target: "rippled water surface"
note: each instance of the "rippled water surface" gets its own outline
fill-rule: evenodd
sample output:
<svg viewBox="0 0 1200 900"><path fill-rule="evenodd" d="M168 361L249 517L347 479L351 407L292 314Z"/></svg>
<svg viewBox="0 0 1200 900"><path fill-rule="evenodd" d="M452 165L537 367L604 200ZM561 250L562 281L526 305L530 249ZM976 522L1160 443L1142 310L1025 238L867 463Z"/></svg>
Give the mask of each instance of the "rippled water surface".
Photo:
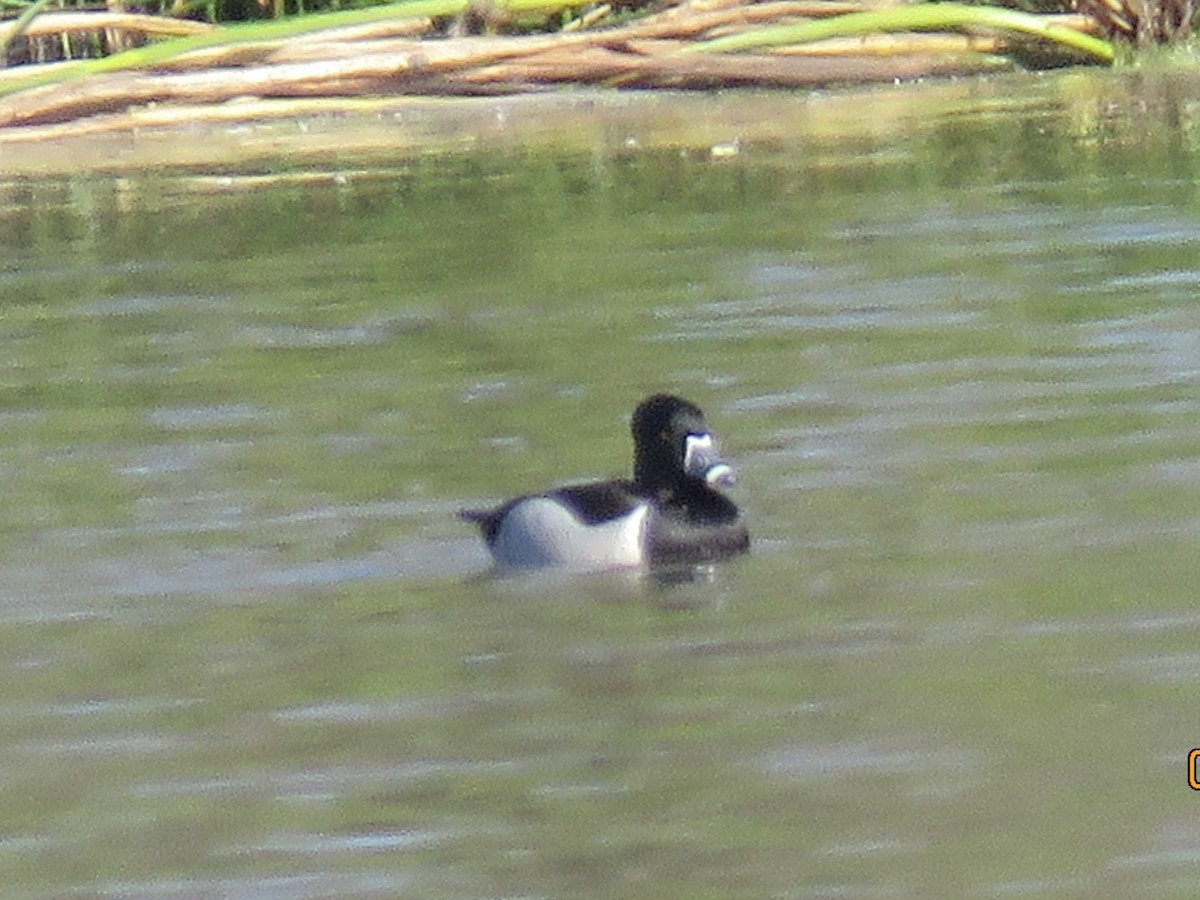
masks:
<svg viewBox="0 0 1200 900"><path fill-rule="evenodd" d="M617 131L579 149L386 155L351 170L343 159L281 177L196 178L168 172L0 182L0 473L0 878L6 897L1192 897L1200 880L1200 796L1188 790L1187 751L1200 744L1200 307L1200 155L1191 126L1200 84L1062 78L985 84L950 108L892 118L888 130L823 128L816 106L867 116L922 89L777 100L790 114L810 103L814 123L766 140L669 147ZM741 472L736 490L756 539L752 555L682 580L599 575L490 579L486 552L454 511L550 484L621 474L629 468L628 413L645 393L675 390L701 403Z"/></svg>

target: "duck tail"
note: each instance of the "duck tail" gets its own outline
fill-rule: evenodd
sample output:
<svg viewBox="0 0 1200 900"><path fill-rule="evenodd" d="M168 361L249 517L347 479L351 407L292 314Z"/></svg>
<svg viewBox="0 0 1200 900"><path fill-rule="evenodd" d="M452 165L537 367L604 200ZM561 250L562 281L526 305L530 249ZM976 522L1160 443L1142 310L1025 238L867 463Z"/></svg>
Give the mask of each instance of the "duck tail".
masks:
<svg viewBox="0 0 1200 900"><path fill-rule="evenodd" d="M461 520L472 523L479 528L485 540L490 544L495 538L503 518L504 507L488 509L460 509L458 515Z"/></svg>

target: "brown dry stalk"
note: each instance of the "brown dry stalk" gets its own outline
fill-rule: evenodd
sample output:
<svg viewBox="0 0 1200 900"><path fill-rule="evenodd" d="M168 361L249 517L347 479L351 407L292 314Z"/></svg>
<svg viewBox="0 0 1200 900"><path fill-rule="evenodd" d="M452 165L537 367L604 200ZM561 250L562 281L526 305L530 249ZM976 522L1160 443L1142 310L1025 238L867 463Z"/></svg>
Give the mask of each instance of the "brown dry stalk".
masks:
<svg viewBox="0 0 1200 900"><path fill-rule="evenodd" d="M45 88L37 89L10 99L0 114L0 126L24 125L61 122L76 118L123 110L134 104L173 101L215 103L266 91L270 96L328 96L357 93L373 89L378 79L341 73L327 69L321 76L279 81L263 77L260 69L239 70L238 74L251 74L259 77L229 78L224 71L217 77L207 74L189 83L179 83L174 80L192 77L187 75L154 77L139 73L122 73L66 87L52 88L53 96L44 96Z"/></svg>
<svg viewBox="0 0 1200 900"><path fill-rule="evenodd" d="M286 44L288 40L261 41L206 47L188 52L156 64L153 70L157 72L177 72L244 67L264 62L273 52Z"/></svg>
<svg viewBox="0 0 1200 900"><path fill-rule="evenodd" d="M652 87L703 87L733 85L808 87L833 83L883 81L993 70L1005 64L985 55L1005 46L1004 39L953 35L876 35L844 38L750 54L720 55L677 53L691 38L719 31L737 31L757 24L863 10L865 4L808 0L775 0L746 6L743 0L697 0L615 29L552 34L418 40L411 36L428 33L430 20L417 18L311 33L303 37L205 48L156 65L154 71L120 72L35 88L0 99L0 127L58 122L160 102L213 104L244 97L325 97L404 93L469 93L532 90L544 85L573 82Z"/></svg>
<svg viewBox="0 0 1200 900"><path fill-rule="evenodd" d="M256 122L345 113L348 109L356 111L383 109L396 101L392 98L347 101L343 96L276 99L245 98L233 102L134 106L123 111L30 128L0 129L0 144L24 144L115 132L124 132L136 128L168 128L184 125Z"/></svg>
<svg viewBox="0 0 1200 900"><path fill-rule="evenodd" d="M460 38L432 41L392 40L295 44L289 41L269 55L268 61L272 63L287 63L331 59L353 59L357 57L389 54L406 58L426 57L430 64L440 69L476 64L476 60L490 61L498 56L521 55L560 42L563 38L557 35L543 35L540 39L532 37L486 37ZM595 35L572 35L571 44L595 40Z"/></svg>
<svg viewBox="0 0 1200 900"><path fill-rule="evenodd" d="M485 65L504 59L524 55L555 44L562 46L578 45L597 36L584 34L564 36L554 35L514 38L466 38L434 42L404 41L388 52L356 53L350 57L164 74L131 72L36 88L6 98L0 105L0 126L53 122L113 110L136 103L178 100L189 102L219 102L240 96L327 96L368 91L391 92L404 87L404 79L427 80L426 76L466 67Z"/></svg>
<svg viewBox="0 0 1200 900"><path fill-rule="evenodd" d="M358 41L398 37L414 37L430 33L435 26L432 18L425 16L392 19L371 23L322 29L316 31L295 36L289 42L295 44Z"/></svg>
<svg viewBox="0 0 1200 900"><path fill-rule="evenodd" d="M786 14L815 18L828 17L896 5L888 2L857 2L857 0L767 0L758 6L787 7ZM707 13L723 10L740 9L747 5L746 0L688 0L653 16L638 21L645 22L661 19Z"/></svg>
<svg viewBox="0 0 1200 900"><path fill-rule="evenodd" d="M827 56L854 57L865 53L877 58L881 57L926 54L984 54L1001 52L1011 45L1003 39L995 36L949 34L896 33L832 38L801 45L773 48L771 53L792 56Z"/></svg>
<svg viewBox="0 0 1200 900"><path fill-rule="evenodd" d="M689 88L736 84L787 87L811 87L843 82L889 81L997 68L993 62L974 56L948 58L940 54L882 58L808 58L750 54L732 56L670 55L635 56L596 46L565 51L557 48L532 56L456 73L449 80L471 84L517 85L568 82L592 83L617 81L624 86Z"/></svg>
<svg viewBox="0 0 1200 900"><path fill-rule="evenodd" d="M156 71L185 71L247 66L266 61L292 61L344 57L370 52L369 45L372 38L420 36L429 33L434 23L427 17L413 17L366 25L322 30L290 38L257 41L201 48L158 63L154 67Z"/></svg>
<svg viewBox="0 0 1200 900"><path fill-rule="evenodd" d="M763 53L782 56L821 56L860 57L865 54L875 58L899 55L969 53L994 53L1002 51L1007 45L1003 39L995 36L911 33L896 33L831 38L805 44L762 49ZM679 51L690 44L686 41L657 40L652 41L631 40L624 44L629 51L648 55Z"/></svg>
<svg viewBox="0 0 1200 900"><path fill-rule="evenodd" d="M833 2L825 3L804 2L804 0L775 0L771 2L712 7L708 4L691 3L676 7L654 16L632 22L619 31L627 37L696 37L717 28L735 26L746 27L750 25L800 19L824 17L862 11L865 7L861 4Z"/></svg>
<svg viewBox="0 0 1200 900"><path fill-rule="evenodd" d="M100 30L117 30L164 36L186 36L209 33L217 27L209 23L158 16L119 12L86 12L42 13L31 20L22 33L28 37L41 37L66 33L81 33ZM5 40L16 29L15 23L0 23L0 41Z"/></svg>
<svg viewBox="0 0 1200 900"><path fill-rule="evenodd" d="M478 60L489 62L498 54L505 56L538 51L549 43L567 40L573 43L597 40L597 33L564 36L555 34L518 37L475 37L425 41L400 38L394 39L339 41L319 41L314 34L303 41L292 39L256 42L200 49L158 64L154 71L163 72L233 69L258 64L310 63L358 60L373 71L380 57L392 55L399 67L407 67L414 58L438 67L474 64Z"/></svg>
<svg viewBox="0 0 1200 900"><path fill-rule="evenodd" d="M598 33L511 38L467 38L435 42L397 41L386 52L358 53L354 56L169 74L127 73L34 89L8 98L0 109L0 126L52 123L152 102L221 102L244 96L310 97L397 92L453 92L485 86L527 89L531 85L567 82L601 82L613 80L636 86L691 87L719 84L753 84L798 87L850 81L883 81L994 68L994 63L957 54L926 54L880 58L793 57L771 54L726 56L674 55L678 42L639 41L634 52L623 52L601 42L621 44L612 35Z"/></svg>

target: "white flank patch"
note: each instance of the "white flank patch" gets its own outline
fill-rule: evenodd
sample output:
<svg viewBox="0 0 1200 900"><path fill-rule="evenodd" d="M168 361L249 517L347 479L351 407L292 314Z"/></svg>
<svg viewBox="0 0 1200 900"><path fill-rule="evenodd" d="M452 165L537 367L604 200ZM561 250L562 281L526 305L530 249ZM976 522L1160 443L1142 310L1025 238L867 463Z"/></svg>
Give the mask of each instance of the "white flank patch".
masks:
<svg viewBox="0 0 1200 900"><path fill-rule="evenodd" d="M596 569L640 566L644 560L644 531L650 508L648 503L640 504L621 517L599 525L587 525L560 503L549 497L535 497L520 502L506 514L491 550L497 561L504 565L518 568L561 567Z"/></svg>

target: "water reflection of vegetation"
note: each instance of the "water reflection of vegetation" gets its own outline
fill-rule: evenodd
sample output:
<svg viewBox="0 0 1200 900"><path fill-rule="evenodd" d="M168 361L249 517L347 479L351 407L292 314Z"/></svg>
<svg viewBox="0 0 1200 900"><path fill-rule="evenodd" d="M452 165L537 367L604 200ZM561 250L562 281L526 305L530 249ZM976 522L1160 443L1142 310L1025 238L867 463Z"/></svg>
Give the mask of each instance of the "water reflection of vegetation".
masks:
<svg viewBox="0 0 1200 900"><path fill-rule="evenodd" d="M896 194L919 210L987 210L998 182L1032 203L1028 216L1052 216L1055 205L1089 203L1089 184L1105 185L1097 204L1162 202L1189 209L1196 201L1179 187L1200 181L1188 116L1144 113L1179 128L1153 130L1114 112L1114 103L1132 109L1153 89L1165 104L1188 102L1181 84L1136 75L1117 83L1065 77L1037 96L1016 126L985 103L951 103L931 117L896 117L893 132L836 135L844 120L726 160L674 150L615 150L586 156L465 154L390 160L377 176L363 173L341 184L277 186L196 199L172 179L33 181L4 188L5 254L14 261L43 248L71 247L60 269L11 271L5 278L8 328L36 328L60 350L48 355L40 342L11 348L18 377L6 390L13 419L9 432L36 444L82 432L144 442L170 427L146 419L144 409L198 409L246 404L245 422L232 415L188 425L197 439L225 442L250 472L287 476L295 496L330 487L323 462L330 453L353 453L362 463L337 493L357 501L403 493L480 497L539 483L546 470L567 477L622 474L624 426L618 420L581 422L576 437L548 435L536 454L528 454L506 404L480 403L464 421L456 385L473 380L481 397L493 390L536 408L536 420L558 421L573 410L572 384L597 393L596 405L619 409L670 374L719 372L731 345L723 339L697 359L696 335L741 335L737 367L768 374L796 337L786 328L765 332L739 319L729 304L692 322L678 310L729 300L744 290L739 273L711 272L712 261L738 251L807 254L840 239L859 242L862 265L917 279L922 269L882 251L893 238L872 232L877 197ZM1133 310L1135 299L1123 292L1042 302L1020 313L1031 321L1082 321ZM999 284L1024 284L1053 263L1054 247L1029 247L1019 255L1024 271L1015 270L1012 248L979 245L976 264ZM955 331L890 336L885 329L876 337L878 352L905 350L922 358L956 358L965 352ZM1115 240L1105 259L1114 277L1154 268L1174 245ZM259 434L273 409L304 411L302 429L314 435L356 434L344 448L323 439L277 444ZM54 508L56 491L79 472L50 467L24 488L30 504ZM423 483L407 483L395 463L396 441L419 455ZM109 297L119 312L80 316L72 305L77 297ZM608 335L600 357L580 353L579 331L600 328ZM109 476L99 472L88 485L115 504L129 502ZM497 435L499 451L485 471L474 442L480 433ZM332 406L296 394L347 389L354 401ZM860 325L849 319L841 330L826 327L825 340L852 339ZM416 435L427 428L443 436L444 445L429 448ZM392 373L385 384L357 384L363 372ZM999 440L1004 425L963 437ZM287 508L288 485L277 485L272 501ZM938 265L938 247L928 247L922 265ZM829 221L843 222L847 238L828 233ZM248 246L268 264L244 265Z"/></svg>

